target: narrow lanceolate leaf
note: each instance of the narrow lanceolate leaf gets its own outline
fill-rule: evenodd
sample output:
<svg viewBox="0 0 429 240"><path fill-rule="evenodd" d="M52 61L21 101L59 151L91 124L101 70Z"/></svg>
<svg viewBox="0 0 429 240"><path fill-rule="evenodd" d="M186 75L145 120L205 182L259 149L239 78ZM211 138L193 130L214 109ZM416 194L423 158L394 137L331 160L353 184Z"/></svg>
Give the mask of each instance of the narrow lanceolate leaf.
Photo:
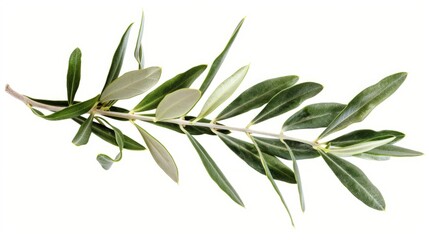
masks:
<svg viewBox="0 0 429 240"><path fill-rule="evenodd" d="M138 69L143 69L144 67L144 58L142 44L141 42L142 40L144 25L144 13L142 10L142 15L140 25L138 36L134 53L135 58L139 64Z"/></svg>
<svg viewBox="0 0 429 240"><path fill-rule="evenodd" d="M123 133L117 128L113 126L108 122L102 118L98 118L108 124L112 129L114 131L115 137L115 141L117 145L119 148L119 152L115 158L115 159L110 158L108 155L104 154L98 154L96 159L101 165L105 170L108 170L114 162L119 162L122 158L122 153L124 146L124 141L125 141Z"/></svg>
<svg viewBox="0 0 429 240"><path fill-rule="evenodd" d="M238 194L232 186L219 168L211 157L199 142L190 134L187 131L186 134L197 152L199 156L202 161L205 168L212 179L233 201L240 205L244 207L244 204L240 198Z"/></svg>
<svg viewBox="0 0 429 240"><path fill-rule="evenodd" d="M274 180L268 165L265 159L264 155L259 148L253 137L253 136L248 133L247 134L248 136L252 141L258 153L262 165L265 172L265 174L276 192L280 199L288 214L290 218L291 224L294 225L293 219L288 207L282 195L280 190Z"/></svg>
<svg viewBox="0 0 429 240"><path fill-rule="evenodd" d="M386 161L390 159L390 157L388 156L383 156L375 155L368 153L359 153L361 154L356 154L352 156L355 157L368 160L382 161Z"/></svg>
<svg viewBox="0 0 429 240"><path fill-rule="evenodd" d="M236 37L244 21L244 17L239 23L233 33L226 46L222 52L220 54L214 61L206 77L199 90L204 94L204 93L207 89L211 83L218 71L222 64L222 63L226 56Z"/></svg>
<svg viewBox="0 0 429 240"><path fill-rule="evenodd" d="M117 144L114 130L96 122L92 122L91 129L93 133L105 141L113 145L118 146ZM126 135L124 135L124 148L130 150L145 150L145 147L140 144ZM74 121L81 125L86 121L86 118L82 117L77 117L72 119L74 120Z"/></svg>
<svg viewBox="0 0 429 240"><path fill-rule="evenodd" d="M69 60L67 78L67 97L69 105L73 105L74 98L79 86L81 73L81 52L79 48L76 48L71 54Z"/></svg>
<svg viewBox="0 0 429 240"><path fill-rule="evenodd" d="M72 143L78 146L84 145L88 143L92 130L92 126L93 122L94 114L90 114L89 118L86 119L80 127L78 131L72 141Z"/></svg>
<svg viewBox="0 0 429 240"><path fill-rule="evenodd" d="M233 74L219 85L210 96L207 100L202 109L200 113L195 121L197 121L205 117L213 111L220 105L230 97L238 87L243 80L249 68L249 65L242 67Z"/></svg>
<svg viewBox="0 0 429 240"><path fill-rule="evenodd" d="M116 79L117 79L120 73L123 61L125 54L129 36L132 24L130 24L123 35L117 48L114 54L111 65L103 90L104 91L107 86Z"/></svg>
<svg viewBox="0 0 429 240"><path fill-rule="evenodd" d="M345 128L350 125L354 123L362 121L374 108L386 99L396 91L404 81L406 79L407 73L401 72L389 76L383 79L376 84L369 87L364 90L352 99L346 107L328 126L322 133L318 138L320 139L329 135L335 132Z"/></svg>
<svg viewBox="0 0 429 240"><path fill-rule="evenodd" d="M188 132L192 135L203 135L201 134L215 135L211 129L210 128L192 125L186 125L188 126L183 126L186 130ZM178 124L171 123L165 122L155 122L151 121L147 123L151 123L155 125L169 129L183 134L184 133ZM199 122L205 123L209 123L212 121L208 119L203 118ZM184 119L188 121L195 119L195 117L193 116L186 116ZM217 130L217 131L225 134L229 134L231 132L228 130ZM223 124L215 123L221 125Z"/></svg>
<svg viewBox="0 0 429 240"><path fill-rule="evenodd" d="M403 157L410 157L419 156L423 155L423 153L413 150L393 145L388 144L373 149L369 151L365 152L365 154L368 154L380 156Z"/></svg>
<svg viewBox="0 0 429 240"><path fill-rule="evenodd" d="M323 89L322 85L316 83L310 82L306 82L293 86L282 91L273 97L257 116L252 120L250 125L258 123L282 114L291 110L299 106L303 101L316 95Z"/></svg>
<svg viewBox="0 0 429 240"><path fill-rule="evenodd" d="M291 154L282 142L277 138L276 139L272 138L254 137L255 140L260 148L262 152L288 160L292 160ZM311 146L307 144L299 142L286 140L284 142L289 146L294 153L294 155L297 160L302 159L306 159L315 158L321 155Z"/></svg>
<svg viewBox="0 0 429 240"><path fill-rule="evenodd" d="M168 151L161 143L142 128L139 126L135 124L135 125L139 131L143 138L151 154L156 162L160 167L173 181L178 182L178 170L173 158L172 157Z"/></svg>
<svg viewBox="0 0 429 240"><path fill-rule="evenodd" d="M357 130L341 136L332 140L328 141L329 146L343 147L353 145L364 142L384 139L394 137L393 141L388 144L394 143L400 140L405 137L405 134L397 131L389 130L377 131L366 129L362 130Z"/></svg>
<svg viewBox="0 0 429 240"><path fill-rule="evenodd" d="M107 86L101 95L100 100L102 102L113 100L126 99L139 95L143 93L149 89L157 83L161 75L161 68L157 67L150 67L144 69L127 72Z"/></svg>
<svg viewBox="0 0 429 240"><path fill-rule="evenodd" d="M396 138L394 137L389 137L382 139L363 142L343 147L332 147L327 150L328 152L336 155L342 157L352 156L353 155L363 153L371 150L380 146L382 146L391 142Z"/></svg>
<svg viewBox="0 0 429 240"><path fill-rule="evenodd" d="M159 104L156 111L156 121L159 121L167 119L171 119L183 116L187 114L191 110L201 97L201 92L196 89L183 88L175 91L175 92L166 95L162 101Z"/></svg>
<svg viewBox="0 0 429 240"><path fill-rule="evenodd" d="M263 167L256 147L252 144L232 137L218 132L218 135L223 142L239 157L243 160L251 167L260 173L265 175L265 171ZM273 156L268 154L263 153L264 158L269 168L273 178L279 180L290 183L297 183L293 172L290 168L283 164L280 160Z"/></svg>
<svg viewBox="0 0 429 240"><path fill-rule="evenodd" d="M168 94L182 88L187 88L191 86L191 85L201 74L206 69L207 65L199 65L177 75L173 78L165 82L155 89L146 95L141 102L136 105L133 110L135 112L139 112L151 110L156 108L162 99Z"/></svg>
<svg viewBox="0 0 429 240"><path fill-rule="evenodd" d="M99 98L99 94L97 96L93 98L86 101L82 102L72 105L52 114L45 116L41 116L44 118L48 120L62 120L77 117L88 112L97 104Z"/></svg>
<svg viewBox="0 0 429 240"><path fill-rule="evenodd" d="M374 186L363 172L359 168L345 160L332 154L320 151L320 153L327 164L345 187L358 199L368 206L377 210L385 210L385 203L382 195L378 189Z"/></svg>
<svg viewBox="0 0 429 240"><path fill-rule="evenodd" d="M315 103L307 106L297 112L287 119L283 125L282 130L285 131L299 129L305 129L320 128L328 126L331 121L344 109L346 105L338 103Z"/></svg>
<svg viewBox="0 0 429 240"><path fill-rule="evenodd" d="M221 120L233 117L251 110L260 107L265 104L275 95L279 92L293 85L298 81L298 76L285 76L282 77L266 80L251 87L242 93L220 113L216 118L217 120Z"/></svg>

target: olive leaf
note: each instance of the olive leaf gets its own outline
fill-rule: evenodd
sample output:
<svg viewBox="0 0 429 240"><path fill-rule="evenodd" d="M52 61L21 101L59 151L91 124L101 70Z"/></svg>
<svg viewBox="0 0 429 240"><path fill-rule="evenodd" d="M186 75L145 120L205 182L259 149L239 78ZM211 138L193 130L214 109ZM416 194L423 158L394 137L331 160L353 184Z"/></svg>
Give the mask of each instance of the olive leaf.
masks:
<svg viewBox="0 0 429 240"><path fill-rule="evenodd" d="M111 129L103 125L96 122L91 123L91 129L93 133L105 141L116 146L118 146L116 139L114 130ZM130 150L145 150L146 148L136 141L132 139L126 135L124 135L124 148ZM74 121L81 125L86 121L86 118L82 117L77 117L72 119L74 120Z"/></svg>
<svg viewBox="0 0 429 240"><path fill-rule="evenodd" d="M119 148L119 152L115 158L115 159L110 158L110 157L105 154L98 154L96 160L100 163L102 167L106 170L110 169L110 168L114 162L119 162L122 158L122 153L124 146L124 141L125 141L123 133L117 128L110 124L109 122L102 118L97 119L101 120L110 126L114 132L115 136L115 141L117 145Z"/></svg>
<svg viewBox="0 0 429 240"><path fill-rule="evenodd" d="M193 125L186 125L188 126L183 126L186 130L188 132L192 135L200 135L204 134L211 135L215 135L215 134L210 128ZM149 123L162 127L175 131L179 133L184 133L180 127L180 126L174 123L164 122L155 122L151 121ZM193 116L185 116L183 120L190 121L194 119L196 118ZM211 120L203 118L199 122L205 123L209 123L212 121ZM229 134L231 132L228 130L216 130L218 131L225 134ZM217 122L218 125L223 126L225 125L218 123Z"/></svg>
<svg viewBox="0 0 429 240"><path fill-rule="evenodd" d="M379 190L375 187L363 172L359 168L347 161L339 157L329 153L325 153L324 151L319 151L324 160L344 186L358 199L368 206L374 209L379 210L385 210L385 202L383 197Z"/></svg>
<svg viewBox="0 0 429 240"><path fill-rule="evenodd" d="M217 73L223 62L238 33L244 21L244 17L239 23L235 29L226 46L222 52L220 54L213 62L209 71L206 77L199 90L201 91L202 95L203 95L211 83Z"/></svg>
<svg viewBox="0 0 429 240"><path fill-rule="evenodd" d="M165 82L155 89L149 93L134 107L133 112L140 112L155 109L163 98L168 94L182 88L186 88L190 87L193 82L200 76L202 72L204 72L208 65L199 65L184 72L177 75L173 78Z"/></svg>
<svg viewBox="0 0 429 240"><path fill-rule="evenodd" d="M156 139L142 128L138 125L134 123L144 140L152 156L156 162L160 167L173 181L178 182L178 170L175 162L171 155L165 147Z"/></svg>
<svg viewBox="0 0 429 240"><path fill-rule="evenodd" d="M139 31L135 49L134 54L134 56L138 63L138 69L143 69L144 67L144 57L143 53L142 42L141 44L143 34L144 26L144 13L142 10L142 13Z"/></svg>
<svg viewBox="0 0 429 240"><path fill-rule="evenodd" d="M157 67L150 67L144 69L131 71L124 74L107 86L101 95L100 100L102 102L106 102L112 100L128 99L141 94L148 90L157 83L160 77L161 73L161 68Z"/></svg>
<svg viewBox="0 0 429 240"><path fill-rule="evenodd" d="M283 131L287 131L299 129L306 129L319 128L328 126L331 121L343 110L346 105L338 103L315 103L307 106L298 111L286 120L283 125L282 128Z"/></svg>
<svg viewBox="0 0 429 240"><path fill-rule="evenodd" d="M253 125L282 114L291 110L299 106L303 101L316 95L323 89L322 85L316 83L310 82L306 82L291 87L284 90L275 95L267 104L257 116L253 119L249 125Z"/></svg>
<svg viewBox="0 0 429 240"><path fill-rule="evenodd" d="M196 150L206 170L214 182L236 203L244 207L244 204L238 194L232 186L219 168L214 161L200 143L189 133L185 130L187 136Z"/></svg>
<svg viewBox="0 0 429 240"><path fill-rule="evenodd" d="M194 121L198 121L208 115L231 96L238 87L243 80L249 68L249 65L240 68L233 74L219 85L210 96L205 103L200 113Z"/></svg>
<svg viewBox="0 0 429 240"><path fill-rule="evenodd" d="M241 114L256 108L260 107L265 104L275 95L279 92L295 84L299 80L298 76L284 76L277 78L266 80L251 87L246 90L242 93L220 113L216 118L217 120L221 120L233 117Z"/></svg>
<svg viewBox="0 0 429 240"><path fill-rule="evenodd" d="M374 85L371 86L362 91L352 99L346 107L327 127L320 135L318 139L325 137L350 125L361 121L365 119L368 114L378 105L386 99L395 92L406 79L407 73L401 72L389 76L383 79Z"/></svg>
<svg viewBox="0 0 429 240"><path fill-rule="evenodd" d="M90 136L92 132L92 127L94 116L93 112L81 125L78 131L72 141L72 143L78 146L84 145L88 143Z"/></svg>
<svg viewBox="0 0 429 240"><path fill-rule="evenodd" d="M382 156L401 157L412 157L419 156L423 155L423 153L413 150L389 144L387 144L372 149L369 151L365 152L365 154L369 154L377 156Z"/></svg>
<svg viewBox="0 0 429 240"><path fill-rule="evenodd" d="M274 138L254 137L255 140L259 146L262 152L288 160L292 160L291 154L285 146L278 138ZM294 153L295 158L298 160L303 159L307 159L319 157L320 155L313 147L307 144L299 142L287 140L284 140L286 143Z"/></svg>
<svg viewBox="0 0 429 240"><path fill-rule="evenodd" d="M364 142L386 139L387 138L394 137L394 139L388 144L392 144L400 140L405 137L405 134L397 131L387 130L380 131L376 131L368 129L361 130L357 130L341 136L327 142L330 146L343 147L353 145Z"/></svg>
<svg viewBox="0 0 429 240"><path fill-rule="evenodd" d="M120 73L122 66L125 54L129 36L131 28L133 24L130 24L123 35L117 48L112 59L112 61L106 81L102 91L103 92L110 83L117 79Z"/></svg>
<svg viewBox="0 0 429 240"><path fill-rule="evenodd" d="M371 150L380 146L382 146L391 142L396 138L391 136L385 136L387 137L381 139L368 141L361 142L353 145L350 145L342 147L331 147L325 151L341 157L353 156L352 155L363 153Z"/></svg>
<svg viewBox="0 0 429 240"><path fill-rule="evenodd" d="M239 157L243 160L251 167L260 173L265 175L265 171L261 163L261 160L255 145L232 137L222 133L216 133L224 143ZM280 160L273 156L265 153L262 153L267 164L274 179L290 183L297 183L293 172L290 168L283 164Z"/></svg>
<svg viewBox="0 0 429 240"><path fill-rule="evenodd" d="M69 60L67 76L67 94L68 104L71 105L73 104L75 95L78 89L80 81L81 71L81 58L82 54L79 48L76 48L71 54Z"/></svg>
<svg viewBox="0 0 429 240"><path fill-rule="evenodd" d="M181 117L189 112L199 100L201 96L201 92L197 89L183 88L171 93L166 95L162 101L159 104L156 111L156 121L161 121L167 119L171 119Z"/></svg>

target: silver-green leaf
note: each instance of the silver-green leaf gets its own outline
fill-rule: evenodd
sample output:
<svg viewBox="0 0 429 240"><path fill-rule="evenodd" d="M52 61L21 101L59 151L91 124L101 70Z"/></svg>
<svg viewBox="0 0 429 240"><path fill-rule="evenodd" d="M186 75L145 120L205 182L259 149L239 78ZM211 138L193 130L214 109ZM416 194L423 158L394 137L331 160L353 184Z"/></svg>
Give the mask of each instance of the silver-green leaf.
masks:
<svg viewBox="0 0 429 240"><path fill-rule="evenodd" d="M249 125L252 125L282 114L287 112L299 106L303 101L316 95L323 89L322 85L316 83L310 82L306 82L291 87L284 90L275 95L267 104L257 116L253 119Z"/></svg>
<svg viewBox="0 0 429 240"><path fill-rule="evenodd" d="M90 114L89 119L88 117L80 127L78 131L72 141L72 143L78 146L84 145L88 143L90 136L92 132L92 126L94 115L95 114Z"/></svg>
<svg viewBox="0 0 429 240"><path fill-rule="evenodd" d="M171 119L175 118L180 117L187 114L191 110L201 97L201 93L198 89L183 88L171 93L166 95L164 98L159 104L156 110L156 121L161 121L167 119Z"/></svg>
<svg viewBox="0 0 429 240"><path fill-rule="evenodd" d="M406 79L407 73L401 72L389 76L383 79L374 85L367 88L362 91L352 99L346 107L327 127L320 135L318 139L328 136L328 135L343 129L350 125L361 121L365 119L368 114L378 105L386 99L395 92Z"/></svg>
<svg viewBox="0 0 429 240"><path fill-rule="evenodd" d="M324 151L320 151L320 153L327 164L345 187L358 199L368 206L374 209L379 210L385 210L385 202L383 197L379 190L375 187L364 173L359 168L347 161L339 157L329 153L325 153Z"/></svg>
<svg viewBox="0 0 429 240"><path fill-rule="evenodd" d="M108 85L101 95L100 100L102 102L113 100L127 99L141 94L148 90L157 83L161 75L161 68L157 67L151 67L143 69L127 72Z"/></svg>
<svg viewBox="0 0 429 240"><path fill-rule="evenodd" d="M279 92L295 84L298 80L298 76L285 76L267 80L266 80L251 87L246 90L242 93L221 112L216 118L217 120L221 120L233 117L251 110L260 107L265 104L275 95Z"/></svg>
<svg viewBox="0 0 429 240"><path fill-rule="evenodd" d="M69 105L72 105L77 91L79 86L81 74L81 58L82 54L79 48L76 48L71 54L69 60L67 76L67 97Z"/></svg>
<svg viewBox="0 0 429 240"><path fill-rule="evenodd" d="M144 26L144 13L142 10L142 13L139 31L135 49L134 54L134 56L138 63L138 69L143 69L144 67L144 57L142 43L141 44L143 34Z"/></svg>
<svg viewBox="0 0 429 240"><path fill-rule="evenodd" d="M243 80L249 69L249 65L242 67L233 74L219 85L210 96L205 103L200 113L197 117L195 121L197 121L207 116L231 96L238 87Z"/></svg>
<svg viewBox="0 0 429 240"><path fill-rule="evenodd" d="M136 124L135 125L142 136L152 156L161 169L170 177L173 181L178 182L178 170L176 164L174 160L166 148L155 138L147 132L142 128Z"/></svg>
<svg viewBox="0 0 429 240"><path fill-rule="evenodd" d="M353 145L349 145L344 147L331 147L327 150L328 152L341 157L345 157L366 152L378 147L382 146L391 142L396 138L388 135L387 137L383 139L367 141L359 143Z"/></svg>
<svg viewBox="0 0 429 240"><path fill-rule="evenodd" d="M199 142L189 133L185 129L185 132L192 144L196 150L206 170L214 182L236 203L244 207L244 204L238 194L219 168L211 157Z"/></svg>
<svg viewBox="0 0 429 240"><path fill-rule="evenodd" d="M110 158L108 155L104 154L98 154L96 160L100 163L102 167L106 170L110 169L110 168L114 162L119 162L122 158L122 153L124 146L125 138L122 132L117 128L112 125L104 119L100 118L98 118L98 119L103 121L109 125L112 129L114 131L116 144L119 148L119 152L115 158L115 159Z"/></svg>
<svg viewBox="0 0 429 240"><path fill-rule="evenodd" d="M364 153L369 154L380 156L402 157L412 157L419 156L423 155L423 153L413 150L406 148L401 147L394 145L388 144L373 149Z"/></svg>

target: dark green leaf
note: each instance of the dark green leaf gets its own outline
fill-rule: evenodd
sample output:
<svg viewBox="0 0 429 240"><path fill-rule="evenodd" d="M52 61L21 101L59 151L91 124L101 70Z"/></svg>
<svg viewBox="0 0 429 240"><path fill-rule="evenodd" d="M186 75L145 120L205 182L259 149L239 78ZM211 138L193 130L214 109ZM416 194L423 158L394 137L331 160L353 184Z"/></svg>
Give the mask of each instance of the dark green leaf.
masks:
<svg viewBox="0 0 429 240"><path fill-rule="evenodd" d="M390 144L394 143L400 140L406 135L400 132L391 130L375 131L367 129L363 129L365 130L357 130L346 134L332 140L328 141L329 146L343 147L353 145L364 142L379 140L388 138L392 137L396 137L393 141L388 144Z"/></svg>
<svg viewBox="0 0 429 240"><path fill-rule="evenodd" d="M192 135L203 135L201 134L215 135L210 128L197 126L193 125L188 125L183 127ZM184 132L180 129L179 125L171 123L163 122L147 122L175 131L179 133L183 133ZM202 119L198 122L209 123L212 121L208 119ZM225 134L229 134L231 132L227 130L217 130L220 132ZM192 116L187 116L184 119L189 121L191 120L196 118ZM215 123L221 125L223 124Z"/></svg>
<svg viewBox="0 0 429 240"><path fill-rule="evenodd" d="M220 113L216 118L217 120L221 120L233 117L259 107L265 104L275 95L281 91L295 84L298 80L298 76L285 76L283 77L266 80L251 87L246 90L242 93Z"/></svg>
<svg viewBox="0 0 429 240"><path fill-rule="evenodd" d="M141 43L143 34L144 24L144 13L142 10L142 15L140 25L138 36L135 49L134 55L139 65L138 69L143 69L144 67L144 60L142 44Z"/></svg>
<svg viewBox="0 0 429 240"><path fill-rule="evenodd" d="M165 82L158 87L154 90L146 95L140 103L138 103L136 107L134 107L133 111L140 112L155 109L158 105L161 100L168 94L182 88L186 88L190 87L193 82L200 76L202 72L206 69L207 65L199 65L188 70L188 71L184 72Z"/></svg>
<svg viewBox="0 0 429 240"><path fill-rule="evenodd" d="M120 73L122 65L126 50L128 39L132 24L130 24L123 35L119 44L114 54L111 65L103 90L112 82L116 79L117 79Z"/></svg>
<svg viewBox="0 0 429 240"><path fill-rule="evenodd" d="M258 144L262 152L282 158L288 160L292 160L289 152L283 143L278 139L271 138L255 137L255 140ZM302 159L306 159L313 158L320 156L318 152L311 146L307 144L294 141L285 140L285 141L294 153L296 160Z"/></svg>
<svg viewBox="0 0 429 240"><path fill-rule="evenodd" d="M343 159L332 154L319 151L325 161L334 173L345 187L357 198L365 204L370 207L379 210L385 210L385 203L382 195L378 189L374 186L363 172L359 168Z"/></svg>
<svg viewBox="0 0 429 240"><path fill-rule="evenodd" d="M151 154L155 161L158 165L171 179L177 183L179 179L178 178L178 170L174 160L171 155L165 147L155 138L147 132L142 128L136 124L135 125L142 136Z"/></svg>
<svg viewBox="0 0 429 240"><path fill-rule="evenodd" d="M86 101L75 104L65 108L57 112L53 113L49 115L43 116L42 117L48 120L62 120L79 116L88 112L97 104L99 98L99 94L97 96L93 98Z"/></svg>
<svg viewBox="0 0 429 240"><path fill-rule="evenodd" d="M126 99L139 95L143 93L149 89L157 83L161 75L161 68L157 67L151 67L143 69L132 71L126 73L121 76L107 86L101 95L100 100L101 102L105 102L113 100Z"/></svg>
<svg viewBox="0 0 429 240"><path fill-rule="evenodd" d="M345 128L350 125L354 123L362 121L373 109L396 91L404 81L408 73L400 72L387 77L380 81L378 83L367 88L354 97L346 107L328 126L322 133L318 138L319 139L328 136L328 135Z"/></svg>
<svg viewBox="0 0 429 240"><path fill-rule="evenodd" d="M212 179L230 198L235 202L244 207L244 205L238 194L232 186L219 168L214 161L200 143L190 134L186 132L187 136L198 153L199 156L202 161L205 168Z"/></svg>
<svg viewBox="0 0 429 240"><path fill-rule="evenodd" d="M78 131L72 141L76 146L79 146L87 144L89 140L92 130L92 126L93 122L94 114L90 114L89 118L86 119L80 127Z"/></svg>
<svg viewBox="0 0 429 240"><path fill-rule="evenodd" d="M115 158L115 159L110 158L110 157L105 154L98 154L96 159L101 165L105 170L108 170L114 162L119 162L122 158L122 153L124 146L124 136L122 132L118 129L102 118L98 118L98 119L103 121L109 125L112 129L114 131L116 144L119 148L119 152Z"/></svg>
<svg viewBox="0 0 429 240"><path fill-rule="evenodd" d="M393 145L387 144L373 149L364 153L369 154L381 156L401 157L410 157L419 156L423 155L423 153L409 149Z"/></svg>
<svg viewBox="0 0 429 240"><path fill-rule="evenodd" d="M346 105L338 103L315 103L307 106L297 112L287 119L283 125L282 130L285 131L299 129L304 129L319 128L328 126L331 121L344 109Z"/></svg>
<svg viewBox="0 0 429 240"><path fill-rule="evenodd" d="M71 54L69 60L67 78L67 96L69 105L73 105L74 98L79 86L81 73L81 52L79 48L76 48Z"/></svg>
<svg viewBox="0 0 429 240"><path fill-rule="evenodd" d="M115 133L113 130L101 124L94 122L93 121L91 128L92 132L99 137L107 142L116 146L118 146L116 142ZM134 150L145 150L145 147L140 144L129 137L125 135L124 136L124 147L125 149ZM77 117L72 119L74 120L74 121L81 125L86 121L86 118L82 117Z"/></svg>
<svg viewBox="0 0 429 240"><path fill-rule="evenodd" d="M282 114L295 108L299 106L303 101L316 95L323 89L322 85L316 83L310 82L306 82L293 86L282 91L277 94L273 97L256 117L252 120L250 125L262 122L263 121Z"/></svg>
<svg viewBox="0 0 429 240"><path fill-rule="evenodd" d="M244 21L244 17L239 23L233 33L226 46L222 52L220 54L214 61L212 64L210 69L206 77L199 90L200 90L203 96L204 93L207 89L217 73L222 64L222 63L226 56L236 37Z"/></svg>
<svg viewBox="0 0 429 240"><path fill-rule="evenodd" d="M260 173L265 175L265 171L263 167L257 150L253 144L243 141L221 133L218 133L218 135L223 142L238 156L243 160L251 167ZM284 181L290 183L296 183L294 174L290 168L283 164L280 160L273 156L268 154L263 153L264 158L267 164L274 179Z"/></svg>

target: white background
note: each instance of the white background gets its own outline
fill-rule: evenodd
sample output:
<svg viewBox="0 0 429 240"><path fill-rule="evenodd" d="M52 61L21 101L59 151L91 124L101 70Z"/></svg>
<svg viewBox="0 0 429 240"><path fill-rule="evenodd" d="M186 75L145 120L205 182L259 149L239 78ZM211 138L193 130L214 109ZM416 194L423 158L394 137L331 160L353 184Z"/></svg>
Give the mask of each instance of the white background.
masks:
<svg viewBox="0 0 429 240"><path fill-rule="evenodd" d="M333 101L346 103L362 89L395 72L406 71L410 74L402 87L389 99L378 107L365 121L350 128L393 129L408 134L400 145L427 152L428 56L428 6L419 1L362 1L352 3L345 1L264 1L260 4L236 1L224 2L183 1L179 3L159 1L121 1L117 3L73 1L68 4L42 1L1 1L1 43L0 86L8 83L19 92L38 98L65 99L68 56L75 47L80 47L83 53L82 79L76 100L88 99L98 93L104 83L113 53L124 30L130 22L136 22L130 40L123 72L137 67L132 55L141 9L145 10L146 22L143 42L147 66L163 66L163 81L197 64L210 64L223 48L241 17L248 16L214 83L218 83L240 67L250 62L251 68L239 92L262 80L278 76L296 74L303 81L315 81L324 85L324 91L307 103ZM115 155L116 149L93 136L88 146L76 147L70 142L79 126L71 121L49 122L36 117L22 104L3 92L0 96L1 117L0 239L132 239L199 238L210 239L240 237L280 237L284 239L346 239L405 237L412 239L427 239L429 223L428 198L428 163L426 157L395 159L385 162L349 159L363 170L384 195L387 203L387 211L379 212L368 208L349 193L320 158L300 162L307 207L306 213L301 213L295 186L278 183L295 217L296 227L291 227L287 215L266 177L253 171L214 137L197 137L215 160L243 199L246 209L236 205L211 181L190 143L182 135L142 124L167 147L175 158L180 172L180 184L175 184L159 169L147 152L125 152L124 160L105 172L94 159L99 152ZM276 132L288 115L255 126L266 131ZM258 111L224 122L236 126L244 126ZM320 129L303 133L291 132L292 135L315 139ZM118 124L129 135L139 139L138 133L127 124ZM121 106L133 107L140 99L119 102Z"/></svg>

